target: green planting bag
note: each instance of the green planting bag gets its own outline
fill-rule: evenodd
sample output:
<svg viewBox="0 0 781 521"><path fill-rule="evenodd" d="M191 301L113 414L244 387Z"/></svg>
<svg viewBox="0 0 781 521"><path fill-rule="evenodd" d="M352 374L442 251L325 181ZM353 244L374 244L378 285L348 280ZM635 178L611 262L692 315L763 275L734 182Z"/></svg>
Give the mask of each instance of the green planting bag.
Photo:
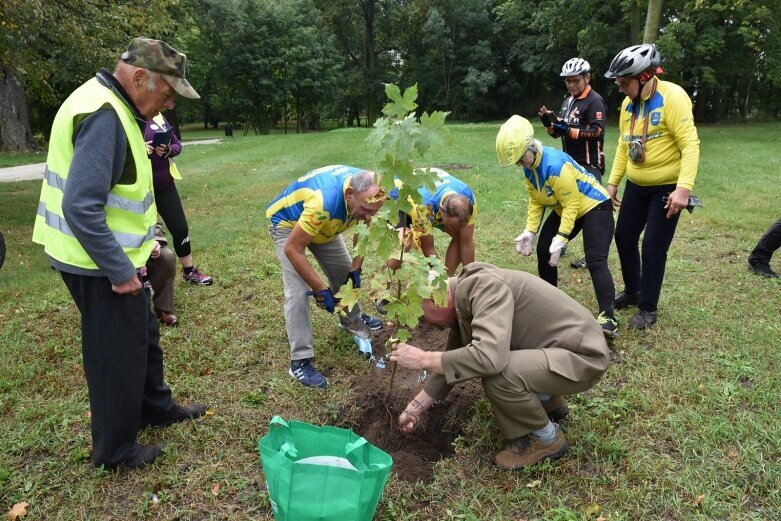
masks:
<svg viewBox="0 0 781 521"><path fill-rule="evenodd" d="M392 466L392 457L350 430L327 426L319 427L303 422L294 421L286 422L276 415L270 422L269 432L259 440L259 452L276 521L368 521L372 519Z"/></svg>

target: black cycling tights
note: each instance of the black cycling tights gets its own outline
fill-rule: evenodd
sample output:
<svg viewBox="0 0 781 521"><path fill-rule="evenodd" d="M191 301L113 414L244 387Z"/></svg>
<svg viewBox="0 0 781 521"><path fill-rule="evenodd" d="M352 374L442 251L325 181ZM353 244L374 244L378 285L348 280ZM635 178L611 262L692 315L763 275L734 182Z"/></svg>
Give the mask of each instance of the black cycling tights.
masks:
<svg viewBox="0 0 781 521"><path fill-rule="evenodd" d="M612 202L608 199L592 209L579 219L575 221L569 240L573 239L582 230L586 262L592 281L600 311L604 311L609 315L613 316L613 303L615 296L615 287L607 262L609 250L613 237L614 225L612 207ZM557 233L560 225L561 217L556 213L552 211L541 228L537 249L538 271L540 277L555 286L557 285L558 271L557 267L552 267L548 264L550 257L549 249L553 238Z"/></svg>
<svg viewBox="0 0 781 521"><path fill-rule="evenodd" d="M154 190L158 212L162 218L171 235L174 249L179 258L185 257L191 254L191 249L188 225L178 192L175 183L171 183L169 186Z"/></svg>

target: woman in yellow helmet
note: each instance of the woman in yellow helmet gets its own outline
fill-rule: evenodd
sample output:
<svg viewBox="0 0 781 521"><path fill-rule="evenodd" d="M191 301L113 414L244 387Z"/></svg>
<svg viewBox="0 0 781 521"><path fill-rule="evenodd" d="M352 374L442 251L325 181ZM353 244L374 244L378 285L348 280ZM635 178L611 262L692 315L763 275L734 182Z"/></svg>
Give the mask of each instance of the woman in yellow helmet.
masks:
<svg viewBox="0 0 781 521"><path fill-rule="evenodd" d="M615 287L607 262L614 226L611 201L607 192L595 177L564 152L545 146L535 139L532 124L522 116L514 115L502 125L496 139L496 150L501 166L518 165L523 167L524 179L529 198L526 228L515 240L517 252L529 256L546 207L553 210L542 226L537 247L538 271L541 278L556 286L558 275L557 265L563 247L582 230L587 264L592 280L600 311L597 319L606 335L612 337L617 336L617 326L613 306Z"/></svg>

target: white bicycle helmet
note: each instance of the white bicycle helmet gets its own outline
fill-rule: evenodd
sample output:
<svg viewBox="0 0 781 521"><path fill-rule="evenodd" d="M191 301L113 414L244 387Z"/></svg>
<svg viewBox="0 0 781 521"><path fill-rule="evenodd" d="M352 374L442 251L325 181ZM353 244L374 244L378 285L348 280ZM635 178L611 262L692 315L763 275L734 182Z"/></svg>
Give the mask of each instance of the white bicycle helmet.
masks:
<svg viewBox="0 0 781 521"><path fill-rule="evenodd" d="M660 54L654 44L643 44L628 47L617 54L612 61L605 75L606 78L613 79L618 77L635 76L660 65Z"/></svg>
<svg viewBox="0 0 781 521"><path fill-rule="evenodd" d="M571 59L563 64L560 74L561 77L567 77L585 74L591 72L590 64L584 59L576 57Z"/></svg>

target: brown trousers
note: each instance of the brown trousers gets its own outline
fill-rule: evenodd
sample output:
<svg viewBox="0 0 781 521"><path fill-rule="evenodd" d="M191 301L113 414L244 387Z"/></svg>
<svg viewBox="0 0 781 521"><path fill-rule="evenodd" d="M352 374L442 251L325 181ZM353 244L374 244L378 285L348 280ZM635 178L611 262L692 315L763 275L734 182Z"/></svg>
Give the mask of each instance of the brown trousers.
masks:
<svg viewBox="0 0 781 521"><path fill-rule="evenodd" d="M153 304L154 309L164 311L170 313L174 311L174 284L176 272L176 257L172 250L166 246L162 246L160 256L156 259L150 259L147 264L147 268L150 280L154 291Z"/></svg>
<svg viewBox="0 0 781 521"><path fill-rule="evenodd" d="M547 358L543 349L524 349L510 352L510 359L502 373L481 379L486 396L492 405L493 411L503 435L507 439L514 439L546 426L549 420L536 393L554 396L563 396L576 394L591 388L599 381L601 376L588 381L574 381L557 374L550 370ZM583 356L570 352L575 363Z"/></svg>

